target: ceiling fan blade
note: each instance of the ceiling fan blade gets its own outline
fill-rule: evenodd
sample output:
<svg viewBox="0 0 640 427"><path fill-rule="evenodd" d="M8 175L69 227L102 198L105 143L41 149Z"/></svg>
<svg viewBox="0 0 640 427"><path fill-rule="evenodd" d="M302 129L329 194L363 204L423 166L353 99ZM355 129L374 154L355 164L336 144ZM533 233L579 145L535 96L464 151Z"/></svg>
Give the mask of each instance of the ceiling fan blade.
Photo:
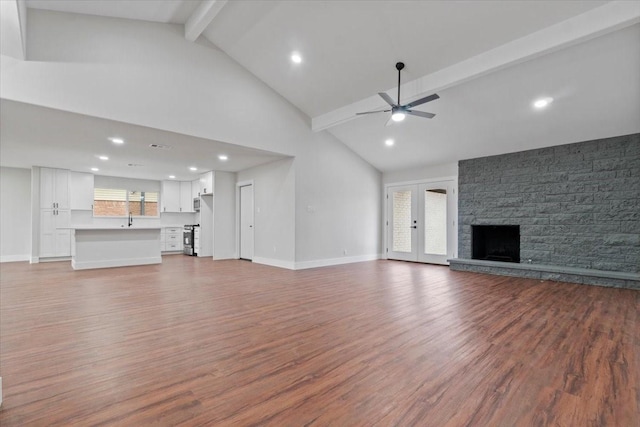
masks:
<svg viewBox="0 0 640 427"><path fill-rule="evenodd" d="M389 105L393 107L396 106L396 105L393 100L387 93L383 92L378 92L379 96L383 98Z"/></svg>
<svg viewBox="0 0 640 427"><path fill-rule="evenodd" d="M431 118L435 117L435 114L426 112L418 111L406 110L405 112L408 114L421 117L427 118Z"/></svg>
<svg viewBox="0 0 640 427"><path fill-rule="evenodd" d="M389 118L386 123L385 126L389 126L395 123L392 118Z"/></svg>
<svg viewBox="0 0 640 427"><path fill-rule="evenodd" d="M379 110L377 111L372 111L356 113L356 115L361 115L377 113L385 112L389 112L392 110Z"/></svg>
<svg viewBox="0 0 640 427"><path fill-rule="evenodd" d="M405 105L406 108L411 108L440 98L437 94L433 94L426 97L417 100L412 102Z"/></svg>

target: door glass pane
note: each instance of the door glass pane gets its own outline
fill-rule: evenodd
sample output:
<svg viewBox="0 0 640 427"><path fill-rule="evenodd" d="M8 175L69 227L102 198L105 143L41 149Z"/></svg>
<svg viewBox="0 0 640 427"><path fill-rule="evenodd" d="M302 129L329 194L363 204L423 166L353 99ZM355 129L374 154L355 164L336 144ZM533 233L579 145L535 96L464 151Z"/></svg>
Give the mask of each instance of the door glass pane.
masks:
<svg viewBox="0 0 640 427"><path fill-rule="evenodd" d="M392 250L395 252L412 252L411 217L412 214L411 209L411 201L412 192L408 190L406 191L395 191L392 195L393 217L393 235Z"/></svg>
<svg viewBox="0 0 640 427"><path fill-rule="evenodd" d="M447 255L447 222L446 218L447 208L447 195L445 189L433 189L425 191L425 204L424 208L425 216L424 220L425 226L425 243L424 254Z"/></svg>

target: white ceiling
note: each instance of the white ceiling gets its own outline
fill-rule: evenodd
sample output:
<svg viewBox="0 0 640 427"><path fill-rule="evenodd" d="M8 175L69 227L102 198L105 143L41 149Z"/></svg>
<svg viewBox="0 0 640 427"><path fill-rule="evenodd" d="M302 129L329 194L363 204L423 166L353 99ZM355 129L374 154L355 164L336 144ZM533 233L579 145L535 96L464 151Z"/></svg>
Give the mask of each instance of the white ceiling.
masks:
<svg viewBox="0 0 640 427"><path fill-rule="evenodd" d="M234 172L287 157L278 154L200 138L109 120L1 99L0 104L2 123L0 130L0 156L3 165L27 168L34 166L52 166L79 171L90 172L90 167L98 167L100 175L163 180L169 179L169 175L175 175L177 180L194 180L203 172L211 170ZM108 138L126 136L125 145L114 145ZM150 143L171 147L167 149L152 149ZM222 154L229 156L227 162L217 159ZM109 161L99 160L100 155L108 155ZM190 166L198 167L198 172L189 171Z"/></svg>
<svg viewBox="0 0 640 427"><path fill-rule="evenodd" d="M328 130L380 171L390 171L475 157L636 132L640 132L640 2L566 1L228 1L202 33L208 39L313 119L336 115ZM58 128L57 147L87 158L96 155L110 126L128 125L2 101L2 165L8 157L20 158L37 137L53 134L51 126L37 136L28 120L48 120L57 113L68 125L63 132ZM167 23L185 24L203 1L133 1L27 1L27 7ZM402 82L418 82L403 88L403 101L431 93L430 77L451 81L437 88L441 99L417 108L438 114L433 120L409 117L401 124L385 127L386 114L354 118L355 105L383 106L374 94L380 91L395 91L397 75L393 64L400 60L406 63ZM197 139L136 126L135 135L141 146L129 162L157 165L152 177L168 174L163 158L150 155L142 146L159 140L184 144L185 165L222 147L231 153L229 144ZM233 163L229 162L224 170L240 170L245 166L279 158L277 154L238 149ZM470 62L483 65L494 62L498 52L510 47L517 59L499 62L480 72L457 75ZM530 103L538 96L552 96L555 100L547 111L533 111ZM288 60L293 50L301 52L304 62L297 67ZM36 147L44 160L55 154L43 143ZM92 144L81 144L94 126L98 129ZM390 136L396 140L395 147L385 147L383 141ZM9 120L26 120L22 125L18 122L6 129ZM69 157L66 164L73 164L75 158ZM589 30L601 22L603 27ZM205 167L219 168L217 163Z"/></svg>
<svg viewBox="0 0 640 427"><path fill-rule="evenodd" d="M233 1L228 3L204 33L208 39L312 118L369 96L395 87L397 78L395 63L402 60L406 65L402 80L409 81L431 73L606 3L598 1L355 1ZM288 59L294 49L302 54L304 62L297 68Z"/></svg>
<svg viewBox="0 0 640 427"><path fill-rule="evenodd" d="M187 0L89 0L26 0L27 7L29 8L109 17L139 20L154 22L184 24L201 1Z"/></svg>

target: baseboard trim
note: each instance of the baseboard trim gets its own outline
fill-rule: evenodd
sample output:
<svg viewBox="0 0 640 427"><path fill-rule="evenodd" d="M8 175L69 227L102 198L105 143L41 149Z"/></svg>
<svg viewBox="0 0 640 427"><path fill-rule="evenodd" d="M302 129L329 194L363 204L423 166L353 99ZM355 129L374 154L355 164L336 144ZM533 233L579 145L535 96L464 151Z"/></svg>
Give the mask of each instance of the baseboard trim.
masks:
<svg viewBox="0 0 640 427"><path fill-rule="evenodd" d="M369 255L364 255L348 257L344 257L309 261L304 261L295 263L295 269L297 270L330 266L346 264L369 261L377 260L382 258L382 254L371 254Z"/></svg>
<svg viewBox="0 0 640 427"><path fill-rule="evenodd" d="M291 270L295 270L295 264L294 262L275 259L266 258L260 257L253 257L252 262L259 264L288 269Z"/></svg>
<svg viewBox="0 0 640 427"><path fill-rule="evenodd" d="M25 254L27 255L10 255L0 256L0 263L9 262L13 262L30 261L31 257L29 254Z"/></svg>

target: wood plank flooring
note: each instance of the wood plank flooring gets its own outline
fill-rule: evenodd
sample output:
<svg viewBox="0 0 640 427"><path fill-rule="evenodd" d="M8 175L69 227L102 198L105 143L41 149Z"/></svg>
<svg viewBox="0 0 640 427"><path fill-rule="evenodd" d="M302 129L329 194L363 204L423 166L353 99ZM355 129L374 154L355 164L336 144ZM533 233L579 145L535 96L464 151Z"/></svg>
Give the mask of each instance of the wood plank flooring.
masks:
<svg viewBox="0 0 640 427"><path fill-rule="evenodd" d="M293 272L241 261L215 261L182 256L166 256L161 265L72 272L69 263L7 263L0 265L0 369L4 384L4 400L0 426L147 426L247 426L251 425L304 426L640 426L640 292L635 291L449 271L447 267L390 261L377 261Z"/></svg>

